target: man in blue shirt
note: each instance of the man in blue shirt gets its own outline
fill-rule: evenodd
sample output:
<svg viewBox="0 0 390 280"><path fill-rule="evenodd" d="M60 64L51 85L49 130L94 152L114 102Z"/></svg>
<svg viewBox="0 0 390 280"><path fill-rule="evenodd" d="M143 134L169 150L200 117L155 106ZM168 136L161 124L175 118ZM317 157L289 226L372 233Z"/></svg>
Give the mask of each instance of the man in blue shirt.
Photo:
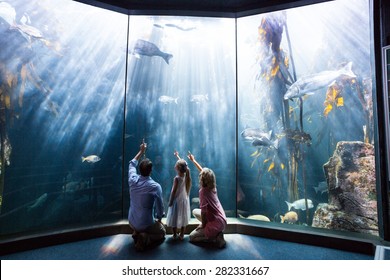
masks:
<svg viewBox="0 0 390 280"><path fill-rule="evenodd" d="M164 241L166 232L161 220L164 215L164 211L162 189L159 183L155 182L150 176L152 169L152 163L147 157L140 162L139 167L140 175L137 174L136 169L139 160L144 153L148 145L143 141L138 152L134 158L130 161L129 166L128 180L130 195L130 205L128 217L130 226L133 230L133 236L135 243L135 247L137 251L143 251L149 244Z"/></svg>

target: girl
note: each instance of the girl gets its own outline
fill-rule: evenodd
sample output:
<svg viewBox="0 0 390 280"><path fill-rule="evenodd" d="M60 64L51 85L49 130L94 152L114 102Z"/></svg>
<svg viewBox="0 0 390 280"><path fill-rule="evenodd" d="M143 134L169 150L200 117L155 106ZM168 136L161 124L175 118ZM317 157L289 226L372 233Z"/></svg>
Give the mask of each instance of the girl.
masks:
<svg viewBox="0 0 390 280"><path fill-rule="evenodd" d="M190 242L210 242L215 243L217 247L221 248L225 246L226 243L223 236L223 231L227 224L225 212L218 198L216 186L216 180L214 172L208 168L204 168L196 161L194 156L189 151L188 157L195 165L200 172L199 177L199 183L200 191L199 189L200 209L194 209L193 214L201 223L195 230L190 233Z"/></svg>
<svg viewBox="0 0 390 280"><path fill-rule="evenodd" d="M175 167L177 174L174 179L169 202L169 206L167 214L167 218L166 222L167 226L172 227L173 233L173 238L176 239L178 233L176 228L180 228L180 232L179 239L182 240L184 239L184 235L185 229L189 222L190 214L189 194L191 187L191 180L190 171L185 160L181 159L177 151L173 154L178 158Z"/></svg>

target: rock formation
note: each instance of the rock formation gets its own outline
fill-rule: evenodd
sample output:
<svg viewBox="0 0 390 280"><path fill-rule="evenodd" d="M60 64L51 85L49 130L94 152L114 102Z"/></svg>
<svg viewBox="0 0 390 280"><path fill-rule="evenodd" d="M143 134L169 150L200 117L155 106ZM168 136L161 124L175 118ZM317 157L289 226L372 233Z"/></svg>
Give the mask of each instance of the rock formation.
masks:
<svg viewBox="0 0 390 280"><path fill-rule="evenodd" d="M314 227L374 234L378 235L377 201L376 192L375 161L374 146L370 144L361 142L339 142L337 145L333 155L328 162L324 164L324 170L328 185L329 194L328 203L319 204L314 214L312 226Z"/></svg>

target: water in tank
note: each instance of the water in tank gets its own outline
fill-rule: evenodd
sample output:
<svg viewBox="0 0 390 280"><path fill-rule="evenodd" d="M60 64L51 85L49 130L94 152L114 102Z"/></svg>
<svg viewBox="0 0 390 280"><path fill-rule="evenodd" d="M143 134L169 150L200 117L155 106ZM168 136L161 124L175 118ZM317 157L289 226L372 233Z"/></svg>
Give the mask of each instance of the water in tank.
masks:
<svg viewBox="0 0 390 280"><path fill-rule="evenodd" d="M34 1L15 0L0 2L0 134L1 138L0 185L0 232L2 237L45 230L52 230L112 222L127 218L129 203L127 176L128 163L136 154L142 141L149 144L145 155L153 161L152 177L161 184L166 207L175 174L175 150L185 159L189 150L202 165L213 169L216 175L218 195L228 217L239 217L250 223L276 223L286 227L307 227L374 234L378 233L376 200L375 139L374 127L375 89L374 84L372 34L372 0L338 0L234 19L178 16L130 16L68 0L54 1ZM197 169L189 163L193 180L190 196L191 208L199 206Z"/></svg>
<svg viewBox="0 0 390 280"><path fill-rule="evenodd" d="M272 222L378 235L376 189L374 115L375 78L373 70L372 17L371 2L366 0L356 1L340 0L256 15L238 19L237 41L238 67L238 180L237 191L238 215L244 218Z"/></svg>

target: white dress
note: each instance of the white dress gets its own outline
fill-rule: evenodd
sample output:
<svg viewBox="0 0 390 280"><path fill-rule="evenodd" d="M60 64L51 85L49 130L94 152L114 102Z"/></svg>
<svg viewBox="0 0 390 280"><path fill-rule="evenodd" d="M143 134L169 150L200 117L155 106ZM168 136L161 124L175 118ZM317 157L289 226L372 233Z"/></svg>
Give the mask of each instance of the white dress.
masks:
<svg viewBox="0 0 390 280"><path fill-rule="evenodd" d="M179 228L187 226L189 222L190 214L190 210L189 197L187 194L185 184L185 174L183 177L177 176L178 180L178 184L176 193L173 201L173 205L168 208L167 214L167 218L166 222L167 226Z"/></svg>

